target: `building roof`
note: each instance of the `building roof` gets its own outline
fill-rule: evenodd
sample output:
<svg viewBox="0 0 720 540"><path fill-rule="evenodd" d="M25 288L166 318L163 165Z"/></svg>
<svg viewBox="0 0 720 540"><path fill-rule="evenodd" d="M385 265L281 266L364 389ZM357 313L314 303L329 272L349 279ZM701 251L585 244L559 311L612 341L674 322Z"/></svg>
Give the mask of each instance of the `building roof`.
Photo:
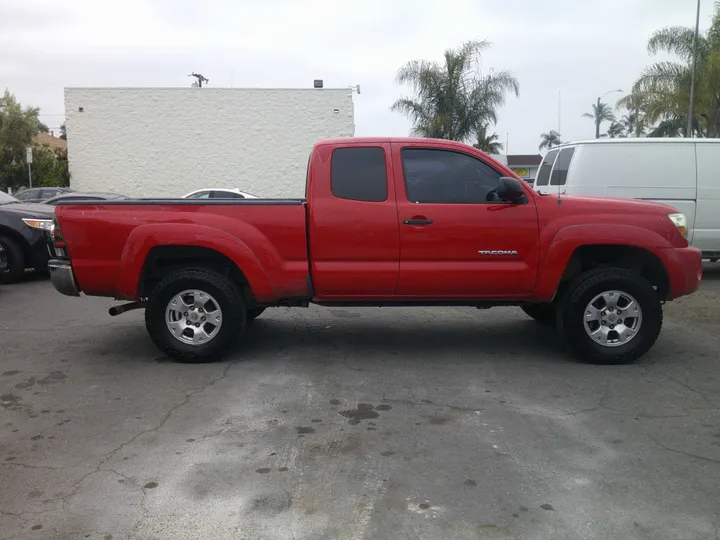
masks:
<svg viewBox="0 0 720 540"><path fill-rule="evenodd" d="M542 156L538 154L536 155L507 155L507 163L509 167L528 166L539 166L542 161Z"/></svg>
<svg viewBox="0 0 720 540"><path fill-rule="evenodd" d="M54 149L60 149L67 150L67 141L65 140L47 133L39 133L32 138L34 144L42 146L45 145L49 146Z"/></svg>

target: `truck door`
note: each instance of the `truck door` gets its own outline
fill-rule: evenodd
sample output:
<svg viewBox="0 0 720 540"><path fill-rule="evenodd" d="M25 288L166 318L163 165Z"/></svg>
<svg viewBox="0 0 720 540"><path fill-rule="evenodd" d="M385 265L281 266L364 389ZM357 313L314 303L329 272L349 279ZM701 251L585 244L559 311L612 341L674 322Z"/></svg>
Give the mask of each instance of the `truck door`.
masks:
<svg viewBox="0 0 720 540"><path fill-rule="evenodd" d="M312 277L316 298L341 297L356 298L386 297L394 295L399 271L399 236L395 198L395 185L390 157L390 145L386 143L360 145L348 138L348 143L316 146L309 165L309 187L308 215L309 251Z"/></svg>
<svg viewBox="0 0 720 540"><path fill-rule="evenodd" d="M498 179L504 175L480 154L459 152L456 147L430 146L425 143L393 143L392 149L395 174L400 238L400 272L396 296L450 298L528 297L533 291L537 274L539 253L538 222L535 204L529 188L524 203L512 204L499 200L497 195Z"/></svg>

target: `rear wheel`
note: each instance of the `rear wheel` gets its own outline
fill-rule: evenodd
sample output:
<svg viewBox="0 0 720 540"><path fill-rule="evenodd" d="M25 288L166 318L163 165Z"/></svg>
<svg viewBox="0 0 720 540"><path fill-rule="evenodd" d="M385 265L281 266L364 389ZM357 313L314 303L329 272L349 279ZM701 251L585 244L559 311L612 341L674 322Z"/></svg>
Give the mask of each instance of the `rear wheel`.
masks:
<svg viewBox="0 0 720 540"><path fill-rule="evenodd" d="M205 269L183 269L170 274L161 280L153 290L148 300L145 316L146 327L153 342L166 354L182 362L206 362L220 357L242 333L247 321L246 306L236 286L224 276Z"/></svg>
<svg viewBox="0 0 720 540"><path fill-rule="evenodd" d="M7 283L15 282L21 279L24 274L25 266L25 257L21 247L17 244L15 240L5 236L0 236L0 243L4 248L6 252L7 262L7 269L4 273L0 273L0 282Z"/></svg>
<svg viewBox="0 0 720 540"><path fill-rule="evenodd" d="M546 325L554 325L556 322L556 305L553 303L549 304L535 304L524 306L521 308L526 314L540 323Z"/></svg>
<svg viewBox="0 0 720 540"><path fill-rule="evenodd" d="M648 281L634 273L623 269L605 268L584 273L570 288L569 293L558 314L558 328L581 361L602 364L625 364L636 360L650 349L658 338L662 325L663 316L661 303L657 293Z"/></svg>

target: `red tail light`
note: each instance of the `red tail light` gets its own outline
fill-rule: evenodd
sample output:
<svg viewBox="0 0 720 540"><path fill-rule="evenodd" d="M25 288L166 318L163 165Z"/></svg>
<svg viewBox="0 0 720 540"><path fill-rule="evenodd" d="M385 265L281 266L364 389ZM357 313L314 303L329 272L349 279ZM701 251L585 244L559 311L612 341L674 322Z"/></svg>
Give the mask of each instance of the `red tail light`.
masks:
<svg viewBox="0 0 720 540"><path fill-rule="evenodd" d="M54 217L51 232L55 253L58 258L67 258L67 253L66 246L63 235L56 217Z"/></svg>

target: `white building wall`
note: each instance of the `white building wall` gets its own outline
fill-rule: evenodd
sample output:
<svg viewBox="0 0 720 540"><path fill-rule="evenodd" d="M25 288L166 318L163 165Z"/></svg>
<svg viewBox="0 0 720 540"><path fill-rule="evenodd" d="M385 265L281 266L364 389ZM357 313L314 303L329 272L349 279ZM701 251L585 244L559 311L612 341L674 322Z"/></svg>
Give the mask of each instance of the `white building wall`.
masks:
<svg viewBox="0 0 720 540"><path fill-rule="evenodd" d="M202 88L65 88L65 105L71 188L77 191L97 191L118 193L134 197L168 196L178 197L196 189L211 187L237 188L262 197L304 197L307 158L314 143L322 138L354 136L352 89L224 89Z"/></svg>

